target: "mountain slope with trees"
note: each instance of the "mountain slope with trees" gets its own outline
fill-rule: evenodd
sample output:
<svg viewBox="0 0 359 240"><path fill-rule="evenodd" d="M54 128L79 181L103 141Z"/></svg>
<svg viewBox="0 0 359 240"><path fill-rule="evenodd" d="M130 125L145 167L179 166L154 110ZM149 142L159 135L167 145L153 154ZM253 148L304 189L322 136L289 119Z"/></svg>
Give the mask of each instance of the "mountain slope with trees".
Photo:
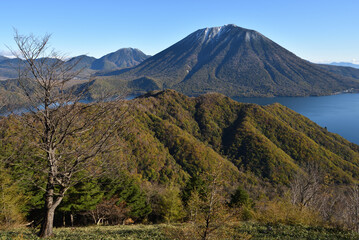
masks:
<svg viewBox="0 0 359 240"><path fill-rule="evenodd" d="M228 217L228 212L235 212L238 217L245 219L255 218L260 222L306 224L319 224L319 215L328 222L346 220L346 226L353 227L349 217L351 206L355 206L350 197L356 192L348 188L359 181L359 147L336 134L331 133L303 116L279 104L264 106L236 102L225 96L217 93L206 94L195 98L186 96L173 90L151 92L131 100L118 102L116 109L127 109L125 116L119 111L110 112L84 136L90 142L99 138L98 133L114 120L122 117L125 124L108 139L107 151L92 159L87 168L80 169L72 177L77 184L70 187L55 215L55 226L94 223L121 224L130 217L132 221L173 222L191 218L191 211L201 211L203 215L195 217L196 226L201 226L205 217L213 216L204 210L213 203L217 223ZM16 184L17 189L8 191L20 191L28 202L22 202L21 209L25 209L28 219L39 223L43 204L43 191L47 179L43 171L47 163L38 158L44 151L33 147L37 137L28 128L35 128L41 123L34 121L30 127L14 115L0 118L0 154L1 172L6 172ZM85 148L84 138L70 138L66 143L66 150ZM97 112L98 108L89 107L76 117L78 122L84 121ZM302 185L309 185L308 192L296 192ZM88 179L87 171L103 173ZM292 200L285 198L290 192Z"/></svg>
<svg viewBox="0 0 359 240"><path fill-rule="evenodd" d="M132 119L126 135L116 140L121 142L121 153L115 153L114 159L131 163L131 172L135 172L148 181L163 183L174 181L181 184L189 177L206 170L213 164L221 163L236 179L244 168L262 180L277 184L287 184L295 172L302 169L307 163L315 162L326 169L327 174L331 176L335 182L342 183L356 182L359 177L359 146L351 143L338 135L329 132L303 116L279 104L264 106L236 102L220 94L208 94L195 98L190 98L171 90L149 93L130 101L132 107L128 110ZM3 129L3 135L17 127L17 122L3 117L2 121L7 124ZM17 134L25 134L25 129Z"/></svg>

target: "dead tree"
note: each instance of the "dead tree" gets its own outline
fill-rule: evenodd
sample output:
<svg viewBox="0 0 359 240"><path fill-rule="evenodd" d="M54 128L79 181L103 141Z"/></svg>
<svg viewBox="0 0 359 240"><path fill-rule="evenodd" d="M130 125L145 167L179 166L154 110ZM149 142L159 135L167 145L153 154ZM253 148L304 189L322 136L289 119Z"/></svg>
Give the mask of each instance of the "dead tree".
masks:
<svg viewBox="0 0 359 240"><path fill-rule="evenodd" d="M296 174L293 179L290 186L292 195L292 204L298 205L302 207L306 207L312 204L317 196L321 193L323 177L319 168L317 164L308 164L304 169L305 172L300 172Z"/></svg>
<svg viewBox="0 0 359 240"><path fill-rule="evenodd" d="M118 198L113 198L109 199L105 199L100 203L96 206L96 208L87 212L86 215L91 216L91 217L96 225L112 225L124 223L128 214L129 210L124 202L120 202L120 204L118 204L119 200Z"/></svg>
<svg viewBox="0 0 359 240"><path fill-rule="evenodd" d="M349 212L347 219L345 219L350 228L351 228L357 232L359 232L359 187L358 185L354 185L350 187L350 188L347 195L347 203L346 201L347 207L346 205L348 214Z"/></svg>
<svg viewBox="0 0 359 240"><path fill-rule="evenodd" d="M109 138L124 125L123 120L127 112L118 107L119 103L107 102L93 102L86 104L80 102L85 96L86 90L77 91L71 86L80 72L75 67L77 63L69 64L64 57L48 48L48 42L51 35L46 35L42 38L37 38L32 35L27 36L19 35L16 30L14 38L18 49L12 53L18 58L20 63L18 69L18 82L27 98L28 102L27 112L17 117L22 125L26 126L33 139L31 143L34 148L38 149L35 164L28 166L33 171L43 174L44 187L44 218L39 235L44 238L53 235L53 223L55 210L61 202L67 190L82 179L99 173L100 169L99 165L104 163L103 159L95 159L110 149Z"/></svg>

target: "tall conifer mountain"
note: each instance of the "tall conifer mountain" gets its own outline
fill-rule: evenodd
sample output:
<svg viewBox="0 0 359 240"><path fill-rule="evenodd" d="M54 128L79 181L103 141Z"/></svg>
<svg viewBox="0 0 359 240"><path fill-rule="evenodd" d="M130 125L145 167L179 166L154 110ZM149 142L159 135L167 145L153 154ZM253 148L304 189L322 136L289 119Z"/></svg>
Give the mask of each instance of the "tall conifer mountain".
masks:
<svg viewBox="0 0 359 240"><path fill-rule="evenodd" d="M137 89L141 89L141 81L143 90L150 90L145 87L149 85L153 88L162 89L171 88L182 92L188 95L197 95L202 93L215 91L231 96L291 96L324 95L342 91L353 88L359 89L359 80L328 71L315 64L302 59L256 31L243 28L231 24L220 27L207 28L196 31L170 47L151 57L129 71L116 71L105 75L110 76L102 78L116 85L115 80L128 82L135 81L136 84L128 83L130 87L134 85Z"/></svg>

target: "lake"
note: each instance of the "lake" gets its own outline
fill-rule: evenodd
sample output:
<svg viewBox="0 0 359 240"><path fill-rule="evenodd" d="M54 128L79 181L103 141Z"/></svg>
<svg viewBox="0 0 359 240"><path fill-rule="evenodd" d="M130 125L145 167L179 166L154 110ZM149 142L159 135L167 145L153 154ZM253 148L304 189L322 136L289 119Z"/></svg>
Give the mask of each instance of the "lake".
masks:
<svg viewBox="0 0 359 240"><path fill-rule="evenodd" d="M340 134L341 136L354 143L359 144L359 94L340 94L338 95L315 97L284 97L262 98L236 98L234 99L240 102L251 103L256 103L261 105L265 105L277 102L288 107L293 110L307 117L322 127L327 127L328 131Z"/></svg>

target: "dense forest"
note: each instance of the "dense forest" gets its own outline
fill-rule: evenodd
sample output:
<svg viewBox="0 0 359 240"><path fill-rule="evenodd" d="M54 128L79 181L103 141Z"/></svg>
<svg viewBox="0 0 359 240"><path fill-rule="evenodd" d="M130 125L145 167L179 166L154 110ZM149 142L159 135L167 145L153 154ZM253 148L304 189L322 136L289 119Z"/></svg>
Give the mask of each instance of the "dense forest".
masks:
<svg viewBox="0 0 359 240"><path fill-rule="evenodd" d="M99 138L97 129L104 129L116 119L121 119L122 125L111 134L106 142L108 148L73 174L75 180L66 193L55 213L55 226L112 225L134 223L161 223L194 222L185 231L202 236L209 234L224 234L220 227L224 223L251 220L273 226L277 224L327 226L358 230L359 214L353 210L359 207L359 190L356 185L359 178L359 146L349 142L338 135L329 132L303 116L279 104L264 106L240 103L220 94L213 93L191 98L172 90L147 93L132 100L115 102L116 106L96 123L93 129L80 138L68 138L64 146L67 150L87 148ZM43 150L33 146L39 139L32 129L42 124L32 117L31 126L22 123L31 113L1 117L0 124L0 220L2 227L29 223L36 228L41 222L44 203L44 192L47 177L44 172L47 162L42 160ZM77 116L82 122L89 119L100 109L92 105Z"/></svg>

